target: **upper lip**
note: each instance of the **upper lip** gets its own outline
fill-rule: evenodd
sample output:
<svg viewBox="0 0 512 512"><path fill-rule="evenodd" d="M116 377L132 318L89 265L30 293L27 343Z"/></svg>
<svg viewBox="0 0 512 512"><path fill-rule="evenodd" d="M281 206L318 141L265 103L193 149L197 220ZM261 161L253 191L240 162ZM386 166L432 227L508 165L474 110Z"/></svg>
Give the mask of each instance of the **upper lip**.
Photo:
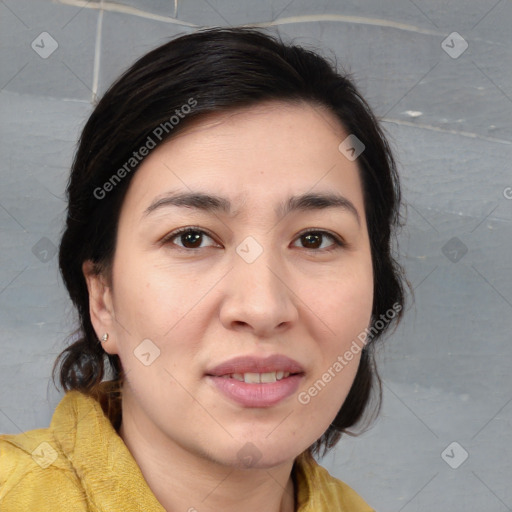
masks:
<svg viewBox="0 0 512 512"><path fill-rule="evenodd" d="M231 374L258 373L264 373L281 371L291 373L303 373L304 369L298 362L286 356L277 354L266 357L256 356L242 356L236 357L222 363L207 371L207 375L214 376L219 376Z"/></svg>

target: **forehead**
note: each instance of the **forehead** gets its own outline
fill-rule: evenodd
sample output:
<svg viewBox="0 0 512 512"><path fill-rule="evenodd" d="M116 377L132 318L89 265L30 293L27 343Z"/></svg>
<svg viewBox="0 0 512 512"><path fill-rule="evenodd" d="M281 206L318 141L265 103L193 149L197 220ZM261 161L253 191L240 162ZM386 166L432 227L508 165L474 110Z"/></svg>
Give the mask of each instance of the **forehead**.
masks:
<svg viewBox="0 0 512 512"><path fill-rule="evenodd" d="M144 160L134 176L125 200L138 210L146 209L151 201L168 190L215 192L219 195L229 197L234 208L245 206L252 208L263 200L277 204L282 197L319 190L337 192L351 196L351 200L361 206L362 195L357 164L344 157L337 147L348 136L338 119L324 108L308 104L293 104L272 102L229 112L210 114L196 120L170 140L158 147Z"/></svg>

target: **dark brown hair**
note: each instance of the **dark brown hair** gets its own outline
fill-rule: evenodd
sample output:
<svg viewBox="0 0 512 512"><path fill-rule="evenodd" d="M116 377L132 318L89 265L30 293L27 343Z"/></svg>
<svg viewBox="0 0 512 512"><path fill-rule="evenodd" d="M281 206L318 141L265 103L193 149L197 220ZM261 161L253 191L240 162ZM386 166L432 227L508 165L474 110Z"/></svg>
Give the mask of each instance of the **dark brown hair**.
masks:
<svg viewBox="0 0 512 512"><path fill-rule="evenodd" d="M269 101L304 102L330 110L349 134L355 135L366 147L357 160L362 182L374 273L374 296L371 327L394 305L403 303L403 273L393 256L391 247L394 228L399 225L400 187L392 152L373 113L348 76L337 71L335 66L315 52L282 41L253 28L212 28L181 36L153 50L141 58L112 85L95 108L83 129L75 156L67 189L68 207L66 225L60 245L59 262L62 277L78 313L79 326L74 335L78 338L56 358L54 369L64 390L77 390L94 395L107 370L111 379L121 387L122 369L118 355L105 354L91 323L88 292L82 269L83 262L90 259L95 263L97 272L104 272L108 279L115 247L118 218L128 186L140 163L135 166L110 188L107 201L98 197L98 192L150 137L159 146L193 121L212 113L230 111ZM390 326L401 318L403 310L377 330L363 350L355 380L343 405L330 427L309 449L310 453L324 453L338 442L340 435L361 420L372 396L377 397L372 412L378 412L381 400L381 384L374 364L374 344ZM192 98L197 103L175 124L169 120ZM167 126L160 139L155 136L155 128Z"/></svg>

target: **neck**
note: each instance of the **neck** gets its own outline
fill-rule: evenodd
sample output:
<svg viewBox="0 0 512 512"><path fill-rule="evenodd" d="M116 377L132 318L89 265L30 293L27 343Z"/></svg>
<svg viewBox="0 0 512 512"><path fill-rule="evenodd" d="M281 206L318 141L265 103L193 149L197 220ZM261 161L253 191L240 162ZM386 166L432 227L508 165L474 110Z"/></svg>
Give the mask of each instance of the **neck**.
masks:
<svg viewBox="0 0 512 512"><path fill-rule="evenodd" d="M223 465L205 455L193 453L171 440L154 426L141 425L123 408L123 419L119 430L119 434L127 446L138 465L148 485L157 499L168 512L180 511L195 512L215 512L219 510L226 512L239 512L242 503L244 512L295 512L294 486L291 474L293 464L293 460L268 469L244 469Z"/></svg>

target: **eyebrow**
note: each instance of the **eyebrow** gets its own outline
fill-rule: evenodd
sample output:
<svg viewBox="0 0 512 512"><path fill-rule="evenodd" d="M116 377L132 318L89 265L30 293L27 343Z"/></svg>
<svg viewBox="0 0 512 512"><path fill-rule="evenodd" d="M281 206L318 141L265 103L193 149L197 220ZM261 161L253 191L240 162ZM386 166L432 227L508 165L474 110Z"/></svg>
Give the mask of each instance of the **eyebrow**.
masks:
<svg viewBox="0 0 512 512"><path fill-rule="evenodd" d="M199 192L170 192L162 197L157 198L144 210L143 218L162 207L183 207L196 209L207 212L221 212L231 217L235 217L241 212L232 210L231 202L226 198L216 195ZM303 211L320 210L328 208L339 208L352 214L360 226L361 220L358 211L352 202L344 196L334 193L306 193L292 196L275 208L275 214L279 219L294 211Z"/></svg>

